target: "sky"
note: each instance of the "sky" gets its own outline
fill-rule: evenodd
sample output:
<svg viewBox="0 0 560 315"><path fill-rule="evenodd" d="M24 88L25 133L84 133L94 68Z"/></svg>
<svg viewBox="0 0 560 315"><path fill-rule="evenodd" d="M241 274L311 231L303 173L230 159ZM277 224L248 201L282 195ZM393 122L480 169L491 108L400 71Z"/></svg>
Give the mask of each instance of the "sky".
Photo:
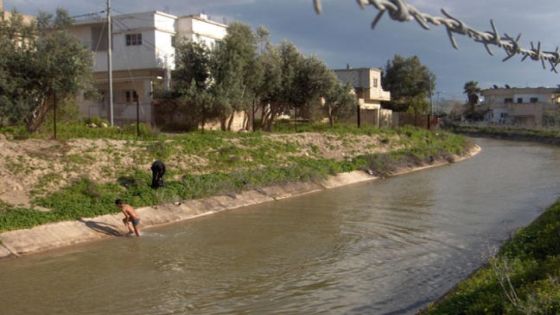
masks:
<svg viewBox="0 0 560 315"><path fill-rule="evenodd" d="M370 67L385 68L387 62L396 54L407 57L416 55L437 76L435 97L443 99L455 99L464 100L463 87L466 81L477 81L482 88L508 85L514 87L556 87L560 82L560 75L544 69L539 62L528 60L522 63L520 55L502 63L505 53L501 50L493 49L495 56L490 56L483 46L457 34L458 51L451 46L444 27L433 27L428 31L421 28L413 21L403 23L394 21L385 16L374 31L370 26L378 11L372 5L361 11L355 0L322 0L323 12L320 16L315 13L312 0L145 0L112 0L112 5L117 14L158 10L180 16L205 12L210 18L220 22L241 21L254 27L265 26L270 32L274 44L286 40L293 42L304 54L317 56L333 69L352 67ZM544 51L553 51L560 43L560 32L555 30L560 12L559 0L541 0L529 3L523 0L408 0L409 4L428 14L440 16L442 8L475 29L486 31L491 29L489 19L493 19L500 33L506 33L514 37L521 33L521 46L530 48L530 42L541 42ZM58 6L67 9L72 16L105 10L106 0L79 1L75 0L4 0L4 5L7 10L15 8L22 13L34 15L39 11L53 12Z"/></svg>

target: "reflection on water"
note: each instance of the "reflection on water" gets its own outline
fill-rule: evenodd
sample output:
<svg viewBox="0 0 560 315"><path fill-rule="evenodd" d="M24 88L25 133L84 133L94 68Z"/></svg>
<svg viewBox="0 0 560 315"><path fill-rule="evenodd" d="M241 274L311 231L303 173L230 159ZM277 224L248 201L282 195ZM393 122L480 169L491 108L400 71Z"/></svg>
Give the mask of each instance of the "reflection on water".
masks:
<svg viewBox="0 0 560 315"><path fill-rule="evenodd" d="M143 238L121 238L51 253L0 262L0 303L3 314L154 314L322 313L391 314L412 313L439 296L483 262L484 257L517 227L527 224L555 199L560 187L556 180L560 174L560 149L548 146L478 139L484 151L476 158L453 165L376 182L354 185L287 200L227 212L160 229L148 230Z"/></svg>

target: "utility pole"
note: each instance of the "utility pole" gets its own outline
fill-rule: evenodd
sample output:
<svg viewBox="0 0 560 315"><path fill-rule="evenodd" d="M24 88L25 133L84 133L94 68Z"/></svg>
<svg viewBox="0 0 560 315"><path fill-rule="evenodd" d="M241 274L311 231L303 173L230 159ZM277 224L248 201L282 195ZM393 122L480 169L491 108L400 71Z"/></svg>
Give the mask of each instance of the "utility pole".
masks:
<svg viewBox="0 0 560 315"><path fill-rule="evenodd" d="M109 113L109 117L110 125L112 126L114 125L113 108L113 89L112 66L112 33L111 10L111 0L107 0L107 23L108 37L107 35L108 45L107 55L108 63L108 83Z"/></svg>

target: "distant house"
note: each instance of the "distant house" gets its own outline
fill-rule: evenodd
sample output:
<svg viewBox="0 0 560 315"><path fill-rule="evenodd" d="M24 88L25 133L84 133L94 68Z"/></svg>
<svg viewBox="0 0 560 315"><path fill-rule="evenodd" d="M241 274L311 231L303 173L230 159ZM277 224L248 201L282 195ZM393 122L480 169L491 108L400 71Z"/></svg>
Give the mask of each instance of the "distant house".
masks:
<svg viewBox="0 0 560 315"><path fill-rule="evenodd" d="M0 20L2 21L10 19L10 18L12 15L12 13L8 11L5 11L4 5L4 1L2 0L0 0ZM31 24L35 19L35 17L27 15L22 15L24 14L18 13L21 15L23 23L27 24Z"/></svg>
<svg viewBox="0 0 560 315"><path fill-rule="evenodd" d="M387 109L383 109L381 105L382 102L391 100L390 92L383 90L381 84L381 76L382 70L378 68L352 68L348 67L345 69L339 69L333 70L340 81L345 84L350 84L354 89L359 105L360 110L359 115L360 119L360 123L372 124L378 127L383 126L389 126L391 123L391 117L392 111Z"/></svg>
<svg viewBox="0 0 560 315"><path fill-rule="evenodd" d="M547 120L551 117L557 116L559 112L560 96L560 89L539 87L540 88L495 88L482 90L481 93L484 99L481 105L481 109L486 111L485 120L488 122L500 124L513 124L528 127L540 127L547 124Z"/></svg>
<svg viewBox="0 0 560 315"><path fill-rule="evenodd" d="M9 20L12 16L12 12L6 11L5 10L3 0L0 0L0 21L5 21ZM35 20L35 16L25 15L18 12L18 15L21 17L23 24L28 25L32 24Z"/></svg>
<svg viewBox="0 0 560 315"><path fill-rule="evenodd" d="M152 106L154 86L169 87L170 72L175 69L175 43L180 40L190 40L203 43L211 47L219 40L223 39L227 33L227 25L213 21L203 14L178 17L164 12L152 11L153 12L134 13L112 16L112 30L113 104L114 119L116 123L126 123L136 120L136 100L140 105L140 121L153 123ZM93 52L95 85L102 99L93 101L79 98L80 112L83 117L109 117L108 83L108 39L107 22L104 17L76 21L69 31Z"/></svg>

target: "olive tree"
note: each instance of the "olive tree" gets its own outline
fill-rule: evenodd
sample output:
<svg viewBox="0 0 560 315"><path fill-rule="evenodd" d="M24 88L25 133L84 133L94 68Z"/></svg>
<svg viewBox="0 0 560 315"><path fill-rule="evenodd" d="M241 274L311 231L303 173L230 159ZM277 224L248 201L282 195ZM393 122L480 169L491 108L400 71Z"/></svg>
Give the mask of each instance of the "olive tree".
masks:
<svg viewBox="0 0 560 315"><path fill-rule="evenodd" d="M55 16L40 12L36 22L29 24L24 23L20 15L14 14L6 21L0 22L0 92L1 97L0 112L4 118L2 122L12 124L25 123L29 131L36 131L45 120L46 115L55 103L55 97L60 100L74 97L78 91L91 90L92 74L91 76L92 55L77 39L69 34L66 30L72 20L64 9L57 9Z"/></svg>

